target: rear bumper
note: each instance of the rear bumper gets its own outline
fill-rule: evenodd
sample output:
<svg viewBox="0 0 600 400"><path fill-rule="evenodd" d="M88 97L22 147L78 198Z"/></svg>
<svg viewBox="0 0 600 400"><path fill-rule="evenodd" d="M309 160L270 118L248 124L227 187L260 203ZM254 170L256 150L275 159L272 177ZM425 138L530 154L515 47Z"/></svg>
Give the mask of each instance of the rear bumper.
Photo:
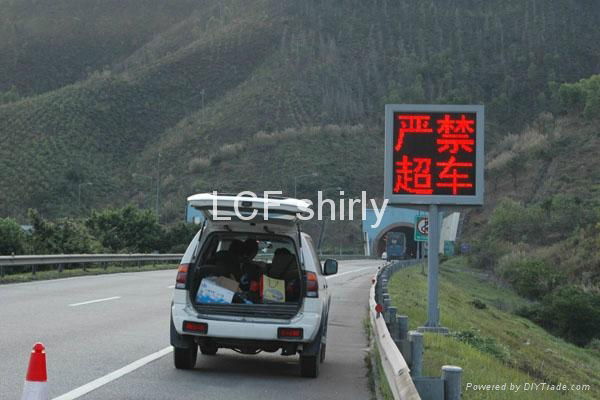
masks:
<svg viewBox="0 0 600 400"><path fill-rule="evenodd" d="M172 321L177 334L183 335L229 339L268 341L276 341L308 343L314 340L321 323L321 313L307 312L301 311L289 320L283 320L236 317L222 317L215 315L201 317L196 310L189 306L175 303L172 307ZM303 339L278 339L278 331L279 327L286 327L303 328ZM184 321L208 323L208 330L206 334L200 334L183 331L182 327Z"/></svg>

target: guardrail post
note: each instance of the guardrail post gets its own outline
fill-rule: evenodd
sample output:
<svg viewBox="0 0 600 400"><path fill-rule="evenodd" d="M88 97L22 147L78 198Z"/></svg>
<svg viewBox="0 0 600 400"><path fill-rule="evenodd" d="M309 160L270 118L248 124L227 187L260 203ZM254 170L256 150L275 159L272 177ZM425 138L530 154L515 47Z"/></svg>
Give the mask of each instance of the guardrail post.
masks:
<svg viewBox="0 0 600 400"><path fill-rule="evenodd" d="M397 322L396 318L397 308L395 307L389 307L388 311L388 325L391 337L394 340L396 340L398 334L397 331Z"/></svg>
<svg viewBox="0 0 600 400"><path fill-rule="evenodd" d="M422 376L423 354L423 333L416 331L410 331L409 335L411 346L411 376L416 377Z"/></svg>
<svg viewBox="0 0 600 400"><path fill-rule="evenodd" d="M35 277L37 268L37 266L35 265L30 266L32 267L32 275L34 275Z"/></svg>
<svg viewBox="0 0 600 400"><path fill-rule="evenodd" d="M408 337L408 331L409 321L408 316L402 315L398 316L397 315L397 319L396 323L398 328L397 330L398 334L398 340L406 340Z"/></svg>
<svg viewBox="0 0 600 400"><path fill-rule="evenodd" d="M442 367L442 378L444 382L444 400L461 400L461 380L462 368L456 366L446 365Z"/></svg>
<svg viewBox="0 0 600 400"><path fill-rule="evenodd" d="M390 306L391 306L391 302L389 294L386 292L384 292L383 297L382 305L383 305L384 312L384 316L386 316L386 322L388 322L387 317L387 312Z"/></svg>
<svg viewBox="0 0 600 400"><path fill-rule="evenodd" d="M4 266L0 265L0 278L3 278L5 274L4 270Z"/></svg>
<svg viewBox="0 0 600 400"><path fill-rule="evenodd" d="M61 273L63 272L64 268L64 264L60 263L58 266L58 272Z"/></svg>

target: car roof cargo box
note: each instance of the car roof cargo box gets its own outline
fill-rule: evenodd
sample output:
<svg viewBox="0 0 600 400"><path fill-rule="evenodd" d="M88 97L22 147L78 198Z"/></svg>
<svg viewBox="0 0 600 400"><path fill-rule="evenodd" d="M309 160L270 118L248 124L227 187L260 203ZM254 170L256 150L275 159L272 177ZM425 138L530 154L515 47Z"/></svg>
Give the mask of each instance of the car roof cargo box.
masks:
<svg viewBox="0 0 600 400"><path fill-rule="evenodd" d="M215 220L214 212L217 211L217 217L229 217L233 220L242 220L235 213L236 207L245 220L255 213L255 217L251 220L266 221L265 210L265 205L268 210L268 221L278 223L295 223L298 219L298 215L306 215L310 205L308 202L292 198L278 197L259 197L241 196L233 194L225 194L201 193L190 196L187 200L190 206L201 211L207 219Z"/></svg>

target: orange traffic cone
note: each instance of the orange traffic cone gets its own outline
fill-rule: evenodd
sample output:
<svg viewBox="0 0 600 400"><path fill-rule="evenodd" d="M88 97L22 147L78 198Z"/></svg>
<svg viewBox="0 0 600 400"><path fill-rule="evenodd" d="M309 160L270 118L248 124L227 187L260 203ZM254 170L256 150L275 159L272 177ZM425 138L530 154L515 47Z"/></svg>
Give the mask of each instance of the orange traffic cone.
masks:
<svg viewBox="0 0 600 400"><path fill-rule="evenodd" d="M46 367L46 359L45 348L42 343L36 343L33 347L30 358L26 379L21 400L48 400L47 376Z"/></svg>

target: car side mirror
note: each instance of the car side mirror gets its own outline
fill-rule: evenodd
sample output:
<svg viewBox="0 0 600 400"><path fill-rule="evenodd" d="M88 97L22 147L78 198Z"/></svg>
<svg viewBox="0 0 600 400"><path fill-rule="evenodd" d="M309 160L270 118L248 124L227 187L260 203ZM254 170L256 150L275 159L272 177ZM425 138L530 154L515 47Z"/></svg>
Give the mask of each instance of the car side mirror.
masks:
<svg viewBox="0 0 600 400"><path fill-rule="evenodd" d="M337 273L338 271L338 264L337 260L333 259L327 259L324 264L324 275L333 275Z"/></svg>

